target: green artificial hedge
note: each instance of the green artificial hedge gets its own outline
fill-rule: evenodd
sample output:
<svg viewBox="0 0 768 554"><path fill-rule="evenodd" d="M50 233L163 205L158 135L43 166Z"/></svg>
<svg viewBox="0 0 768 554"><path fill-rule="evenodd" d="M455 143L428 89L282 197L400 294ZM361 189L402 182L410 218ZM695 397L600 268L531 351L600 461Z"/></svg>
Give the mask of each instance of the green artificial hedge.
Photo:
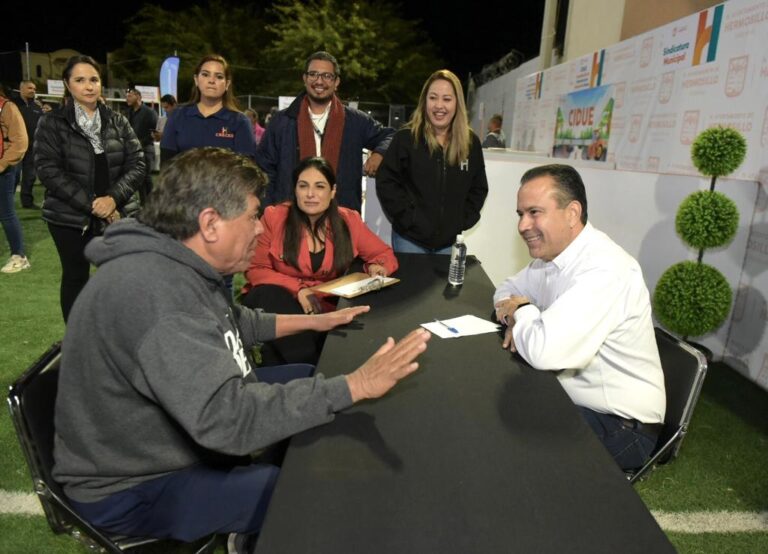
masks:
<svg viewBox="0 0 768 554"><path fill-rule="evenodd" d="M693 248L700 249L712 248L724 246L733 239L738 229L739 215L736 205L732 200L720 192L708 191L699 191L690 195L681 203L676 216L676 230L684 242Z"/></svg>
<svg viewBox="0 0 768 554"><path fill-rule="evenodd" d="M746 139L737 130L726 127L712 127L699 134L692 144L691 155L694 166L704 175L716 177L728 175L738 168L745 158L747 147Z"/></svg>
<svg viewBox="0 0 768 554"><path fill-rule="evenodd" d="M715 267L690 261L685 261L676 264L667 269L659 280L653 298L653 309L658 320L669 330L683 336L700 336L716 328L724 322L730 310L732 298L732 290L724 277Z"/></svg>

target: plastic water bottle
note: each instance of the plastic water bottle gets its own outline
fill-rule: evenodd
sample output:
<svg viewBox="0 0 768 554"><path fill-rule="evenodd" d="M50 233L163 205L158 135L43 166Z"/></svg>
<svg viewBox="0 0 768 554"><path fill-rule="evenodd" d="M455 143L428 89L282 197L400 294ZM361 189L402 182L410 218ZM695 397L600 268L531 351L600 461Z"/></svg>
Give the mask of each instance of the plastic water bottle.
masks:
<svg viewBox="0 0 768 554"><path fill-rule="evenodd" d="M462 285L464 283L466 264L467 249L462 233L456 236L456 241L452 246L448 280L449 284L456 286Z"/></svg>

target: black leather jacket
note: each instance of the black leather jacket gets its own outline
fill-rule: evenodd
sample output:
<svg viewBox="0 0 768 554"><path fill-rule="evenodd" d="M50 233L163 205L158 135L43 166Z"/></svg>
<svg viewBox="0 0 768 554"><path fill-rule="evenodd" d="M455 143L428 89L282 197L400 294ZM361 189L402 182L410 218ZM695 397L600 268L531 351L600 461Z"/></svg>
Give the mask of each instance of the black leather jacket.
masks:
<svg viewBox="0 0 768 554"><path fill-rule="evenodd" d="M92 146L75 120L74 100L70 100L64 109L44 115L40 120L35 139L35 166L39 177L46 190L46 195L43 205L43 220L54 224L85 229L91 224L92 202L94 198L95 154ZM131 199L145 176L147 170L141 145L126 118L100 104L102 142L106 155L110 182L107 194L112 197L123 215L130 215L138 210L138 201Z"/></svg>

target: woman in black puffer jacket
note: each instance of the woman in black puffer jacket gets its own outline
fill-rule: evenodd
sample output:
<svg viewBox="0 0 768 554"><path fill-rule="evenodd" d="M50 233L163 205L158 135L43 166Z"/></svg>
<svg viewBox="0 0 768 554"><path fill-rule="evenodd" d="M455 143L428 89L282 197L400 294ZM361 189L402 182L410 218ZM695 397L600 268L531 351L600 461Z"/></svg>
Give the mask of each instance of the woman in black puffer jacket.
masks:
<svg viewBox="0 0 768 554"><path fill-rule="evenodd" d="M62 264L61 307L65 322L77 296L88 280L90 266L84 254L85 245L95 236L101 233L107 224L138 209L134 194L144 179L146 168L141 145L127 120L101 103L101 83L99 65L89 56L74 56L67 61L63 74L69 100L64 108L41 117L35 139L35 162L37 173L46 190L43 206L43 215L56 246Z"/></svg>

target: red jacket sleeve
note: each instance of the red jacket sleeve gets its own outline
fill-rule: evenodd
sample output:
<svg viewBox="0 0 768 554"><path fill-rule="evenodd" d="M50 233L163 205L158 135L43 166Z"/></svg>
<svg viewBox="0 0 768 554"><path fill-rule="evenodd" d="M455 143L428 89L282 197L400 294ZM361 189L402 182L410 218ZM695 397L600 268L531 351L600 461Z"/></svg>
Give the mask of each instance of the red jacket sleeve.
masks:
<svg viewBox="0 0 768 554"><path fill-rule="evenodd" d="M344 208L338 208L349 229L354 253L356 257L360 257L365 263L364 268L366 272L370 264L378 264L384 267L389 276L398 269L399 265L392 248L382 241L378 236L374 234L362 220L358 212Z"/></svg>

